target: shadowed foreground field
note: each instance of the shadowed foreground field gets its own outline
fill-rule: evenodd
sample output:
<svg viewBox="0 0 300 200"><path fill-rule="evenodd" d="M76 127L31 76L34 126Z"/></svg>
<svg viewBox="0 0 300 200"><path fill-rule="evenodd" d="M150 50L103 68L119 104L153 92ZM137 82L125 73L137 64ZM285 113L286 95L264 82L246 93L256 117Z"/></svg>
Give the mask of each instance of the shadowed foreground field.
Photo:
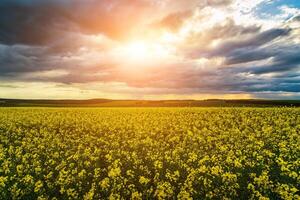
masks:
<svg viewBox="0 0 300 200"><path fill-rule="evenodd" d="M0 108L0 199L156 199L250 199L299 199L300 177L299 173L300 169L300 109L296 108Z"/></svg>

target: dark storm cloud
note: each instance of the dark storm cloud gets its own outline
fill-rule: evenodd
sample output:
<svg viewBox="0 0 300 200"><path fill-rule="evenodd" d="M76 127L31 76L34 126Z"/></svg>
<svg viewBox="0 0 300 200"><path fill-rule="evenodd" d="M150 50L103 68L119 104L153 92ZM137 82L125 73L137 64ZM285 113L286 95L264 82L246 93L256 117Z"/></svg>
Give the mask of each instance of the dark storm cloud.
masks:
<svg viewBox="0 0 300 200"><path fill-rule="evenodd" d="M223 37L225 40L214 49L210 50L200 50L198 55L210 58L217 57L224 57L225 60L224 65L227 67L218 69L220 70L219 76L223 78L217 83L218 87L230 91L259 92L272 91L299 92L300 89L298 80L293 80L293 82L288 82L286 80L275 78L267 78L260 75L272 73L287 73L290 75L299 71L300 60L299 51L299 45L287 45L283 43L291 38L289 36L292 31L290 28L275 28L261 32L258 32L260 28L254 29L247 38L238 36L232 41L226 41L226 37ZM227 30L227 37L229 37L241 29L234 30L233 28ZM261 64L264 60L269 59L268 64ZM251 74L255 76L243 76L244 73ZM275 41L280 38L284 41L277 43ZM259 63L248 64L254 61ZM218 37L222 38L223 33ZM235 67L230 67L230 65L235 65ZM230 35L230 30L233 30Z"/></svg>
<svg viewBox="0 0 300 200"><path fill-rule="evenodd" d="M244 49L240 49L232 51L231 53L227 55L226 59L225 64L230 65L244 63L255 61L263 60L271 57L277 54L277 53L272 50L268 49L250 49L246 48Z"/></svg>
<svg viewBox="0 0 300 200"><path fill-rule="evenodd" d="M8 79L17 80L24 75L30 75L31 73L35 73L51 71L56 70L62 70L71 71L75 69L78 69L80 64L77 64L79 61L74 58L66 56L65 54L49 53L50 48L46 47L37 46L17 45L0 45L0 80L10 78ZM33 81L39 78L34 76L28 81Z"/></svg>
<svg viewBox="0 0 300 200"><path fill-rule="evenodd" d="M61 3L64 1L0 1L0 42L6 44L12 45L13 44L24 44L37 45L46 44L54 40L65 32L62 31L66 29L70 25L67 19L68 18L68 14L64 8L64 4Z"/></svg>
<svg viewBox="0 0 300 200"><path fill-rule="evenodd" d="M264 80L260 80L259 82L250 84L249 85L239 86L241 90L247 92L287 92L296 93L300 92L300 81L298 80L293 81L292 83L284 80L276 79L266 79Z"/></svg>
<svg viewBox="0 0 300 200"><path fill-rule="evenodd" d="M251 69L249 71L254 74L261 74L272 73L276 73L284 71L299 70L300 62L300 57L298 51L296 54L292 55L287 55L275 57L274 62L275 63L266 66L254 67Z"/></svg>
<svg viewBox="0 0 300 200"><path fill-rule="evenodd" d="M292 19L295 21L300 21L300 15L299 15L295 17Z"/></svg>
<svg viewBox="0 0 300 200"><path fill-rule="evenodd" d="M215 91L225 90L230 93L235 91L238 92L256 93L257 92L300 92L300 75L298 72L288 71L284 72L285 75L279 76L273 75L275 76L262 76L258 75L252 76L247 76L250 74L229 71L226 69L219 69L221 74L224 79L220 82L217 83L218 86Z"/></svg>
<svg viewBox="0 0 300 200"><path fill-rule="evenodd" d="M32 66L31 59L19 52L18 53L19 50L14 47L9 47L4 45L0 45L0 71L1 76L3 76L10 73L19 72L29 71Z"/></svg>
<svg viewBox="0 0 300 200"><path fill-rule="evenodd" d="M299 55L300 45L292 45L290 46L282 44L278 46L271 46L258 49L252 51L247 49L242 52L237 51L233 53L235 57L231 57L227 60L227 64L236 64L236 66L223 68L220 69L224 77L228 77L223 83L228 85L230 89L228 90L237 90L247 92L286 92L295 93L300 92L300 57ZM247 65L247 62L264 60L265 58L270 60L265 65L264 62L260 62Z"/></svg>
<svg viewBox="0 0 300 200"><path fill-rule="evenodd" d="M73 1L53 0L39 1L0 1L0 42L6 44L18 44L18 43L34 45L44 45L60 38L67 32L76 32L80 31L91 34L96 34L103 33L115 38L123 37L121 35L126 33L125 28L131 29L134 23L139 20L140 13L147 10L146 3L142 3L143 1L134 0L110 1L109 0L97 1L92 0L82 1L77 0ZM139 10L133 13L133 9ZM120 23L123 19L125 23Z"/></svg>
<svg viewBox="0 0 300 200"><path fill-rule="evenodd" d="M234 41L231 41L225 42L218 46L215 50L207 52L208 56L212 57L217 56L227 56L229 52L230 53L239 49L244 49L248 48L249 50L254 49L263 45L265 45L274 40L280 37L287 36L291 31L291 29L287 28L288 29L280 28L276 28L268 30L267 30L257 34L253 36L248 39L242 39Z"/></svg>
<svg viewBox="0 0 300 200"><path fill-rule="evenodd" d="M69 6L72 1L69 0L0 0L0 6L20 6L29 7L33 7L38 6L36 7L43 6ZM79 1L81 0L73 0L73 1L74 2ZM85 0L88 1L90 0Z"/></svg>
<svg viewBox="0 0 300 200"><path fill-rule="evenodd" d="M253 74L258 74L256 75L262 74L284 72L299 70L300 64L300 55L299 57L300 46L274 46L271 48L259 49L254 51L250 51L242 52L231 57L227 60L227 64L242 64L251 61L256 61L265 59L270 58L269 64L257 64L253 66L248 67L244 67L234 68L234 72L247 72Z"/></svg>

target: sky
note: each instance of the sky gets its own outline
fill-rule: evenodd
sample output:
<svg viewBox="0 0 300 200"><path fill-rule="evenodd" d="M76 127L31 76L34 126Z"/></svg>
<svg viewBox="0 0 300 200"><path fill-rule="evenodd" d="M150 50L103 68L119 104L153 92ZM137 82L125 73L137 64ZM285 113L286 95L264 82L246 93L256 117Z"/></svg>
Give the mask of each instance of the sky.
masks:
<svg viewBox="0 0 300 200"><path fill-rule="evenodd" d="M0 98L53 99L82 99L99 98L122 99L208 99L213 98L236 99L261 98L268 99L300 99L300 0L0 0Z"/></svg>

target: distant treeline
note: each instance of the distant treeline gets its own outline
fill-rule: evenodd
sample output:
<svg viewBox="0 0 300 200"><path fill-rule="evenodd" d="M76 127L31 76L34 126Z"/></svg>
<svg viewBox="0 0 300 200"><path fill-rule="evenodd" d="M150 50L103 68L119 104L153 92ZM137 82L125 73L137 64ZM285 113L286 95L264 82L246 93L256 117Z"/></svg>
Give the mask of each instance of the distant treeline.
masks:
<svg viewBox="0 0 300 200"><path fill-rule="evenodd" d="M260 100L256 99L242 100L224 100L220 99L198 100L120 100L100 99L78 100L46 100L12 99L0 99L0 107L272 107L277 106L284 107L282 106L291 107L300 107L300 100Z"/></svg>

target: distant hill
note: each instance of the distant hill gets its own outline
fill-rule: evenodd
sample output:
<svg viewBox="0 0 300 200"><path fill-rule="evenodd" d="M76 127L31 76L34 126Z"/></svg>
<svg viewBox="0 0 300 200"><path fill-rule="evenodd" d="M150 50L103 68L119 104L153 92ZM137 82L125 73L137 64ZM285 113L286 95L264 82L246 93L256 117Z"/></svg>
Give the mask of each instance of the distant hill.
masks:
<svg viewBox="0 0 300 200"><path fill-rule="evenodd" d="M198 100L120 100L100 99L78 100L40 100L18 99L0 99L0 107L244 107L270 107L277 106L300 107L300 100L260 100L256 99L242 100L224 100L220 99Z"/></svg>

